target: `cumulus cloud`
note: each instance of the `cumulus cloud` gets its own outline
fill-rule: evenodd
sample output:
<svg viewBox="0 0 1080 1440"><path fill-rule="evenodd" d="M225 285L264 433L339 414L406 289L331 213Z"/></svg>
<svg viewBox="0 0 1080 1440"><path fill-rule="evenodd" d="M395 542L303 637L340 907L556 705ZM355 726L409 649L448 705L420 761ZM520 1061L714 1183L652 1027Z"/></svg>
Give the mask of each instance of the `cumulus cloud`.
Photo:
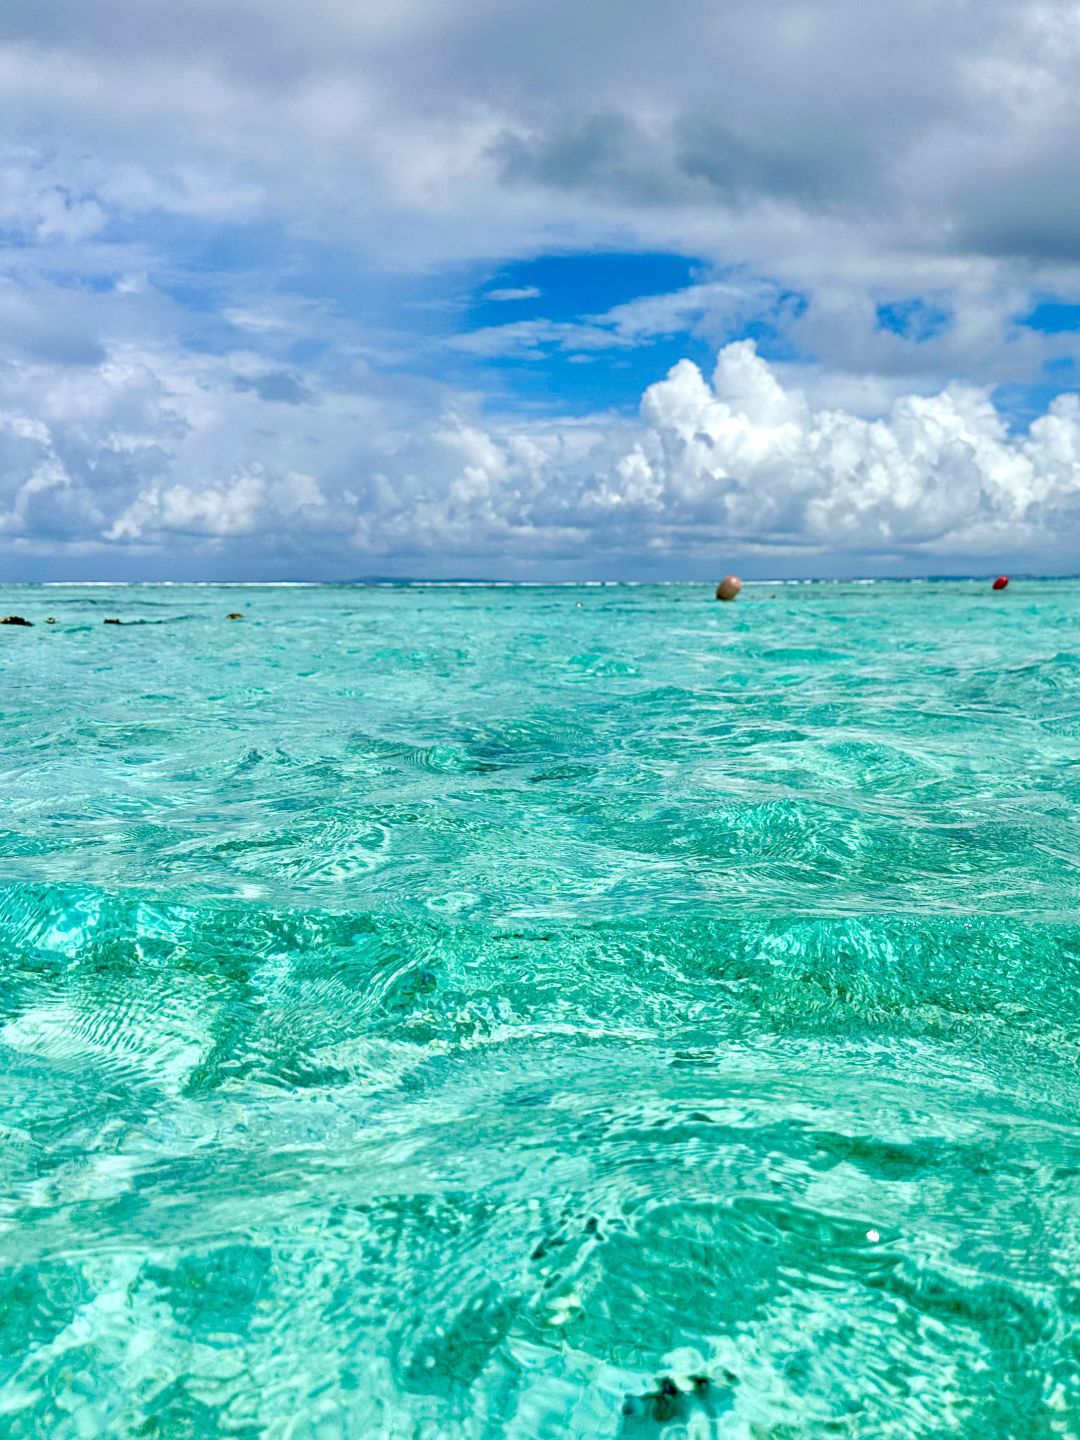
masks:
<svg viewBox="0 0 1080 1440"><path fill-rule="evenodd" d="M207 557L229 564L259 554L268 573L351 575L376 569L435 574L462 568L501 575L582 572L581 556L610 574L695 574L720 555L758 556L758 570L787 565L827 573L895 560L907 568L940 568L943 560L976 567L989 556L1059 562L1080 514L1080 402L1060 396L1025 434L1011 434L984 390L955 384L932 396L902 396L877 420L814 405L799 388L784 384L749 341L723 347L710 378L686 359L645 390L637 417L494 425L453 406L428 424L406 428L373 399L325 395L315 445L297 406L284 407L290 428L235 439L247 400L194 369L171 370L151 355L103 368L89 388L67 395L56 379L45 386L47 421L4 411L0 420L0 545L10 556L89 551L111 564L127 556L166 552L177 573L196 573Z"/></svg>
<svg viewBox="0 0 1080 1440"><path fill-rule="evenodd" d="M1074 158L1080 145L1080 19L1073 0L957 0L947 5L688 0L667 9L642 0L401 1L391 8L334 0L194 0L180 9L165 0L8 0L0 49L0 223L7 242L0 271L0 544L13 557L100 556L103 570L161 554L180 572L196 564L351 573L372 559L512 571L529 563L679 569L718 545L776 554L887 556L1064 555L1074 516L1076 402L1064 397L1014 435L990 402L995 387L1076 383L1078 336L1041 334L1020 320L1042 296L1080 300ZM515 419L491 373L505 360L604 362L685 334L722 355L711 380L687 362L646 390L638 418ZM669 251L699 261L698 282L667 295L559 308L505 267L522 258L604 249ZM471 266L493 303L536 301L524 318L452 335L447 316L466 312L455 281L392 303L403 276L461 276ZM772 335L775 364L726 342L745 333Z"/></svg>
<svg viewBox="0 0 1080 1440"><path fill-rule="evenodd" d="M639 424L600 434L582 456L568 454L565 434L532 436L533 446L519 456L509 438L484 474L517 496L528 495L527 520L588 531L591 543L666 552L673 560L722 547L777 553L795 551L825 556L977 557L992 554L1061 555L1061 538L1075 523L1080 486L1080 405L1075 396L1060 396L1024 436L1012 436L983 389L953 385L933 397L901 396L885 416L871 421L842 410L814 409L799 390L785 388L748 341L723 348L710 383L695 365L685 360L644 393Z"/></svg>
<svg viewBox="0 0 1080 1440"><path fill-rule="evenodd" d="M723 349L710 386L696 367L685 361L645 394L642 409L644 432L618 466L647 507L715 527L725 537L859 553L890 551L977 555L1003 549L1055 544L1053 526L1074 512L1080 476L1075 460L1080 413L1074 396L1061 398L1025 437L1012 438L984 391L955 385L933 397L903 397L879 420L866 420L843 411L812 410L799 392L784 389L747 341ZM611 503L624 503L616 488Z"/></svg>
<svg viewBox="0 0 1080 1440"><path fill-rule="evenodd" d="M103 534L106 541L137 541L147 536L159 540L166 535L223 538L248 535L294 521L296 516L307 509L325 520L326 502L317 481L312 476L290 472L269 481L260 467L233 476L218 486L210 485L200 489L186 483L157 484L141 489Z"/></svg>

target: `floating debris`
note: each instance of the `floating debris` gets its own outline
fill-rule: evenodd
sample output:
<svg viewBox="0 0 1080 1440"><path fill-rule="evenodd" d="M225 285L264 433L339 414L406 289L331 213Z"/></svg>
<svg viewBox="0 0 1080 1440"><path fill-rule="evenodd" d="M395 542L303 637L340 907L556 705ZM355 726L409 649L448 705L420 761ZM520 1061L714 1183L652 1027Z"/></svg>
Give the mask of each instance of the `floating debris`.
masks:
<svg viewBox="0 0 1080 1440"><path fill-rule="evenodd" d="M230 620L239 620L245 618L241 612L230 612L226 618Z"/></svg>
<svg viewBox="0 0 1080 1440"><path fill-rule="evenodd" d="M33 623L23 617L16 615L11 615L0 618L0 624L7 625L31 627Z"/></svg>

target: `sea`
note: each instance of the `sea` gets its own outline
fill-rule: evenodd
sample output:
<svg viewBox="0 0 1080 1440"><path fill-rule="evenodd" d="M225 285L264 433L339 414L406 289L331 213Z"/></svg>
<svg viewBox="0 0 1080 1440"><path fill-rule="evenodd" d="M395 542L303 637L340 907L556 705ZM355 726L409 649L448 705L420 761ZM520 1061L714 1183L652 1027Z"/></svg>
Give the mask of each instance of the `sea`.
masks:
<svg viewBox="0 0 1080 1440"><path fill-rule="evenodd" d="M1017 580L997 594L987 581L753 584L725 606L703 585L2 586L0 608L34 623L0 629L0 1429L7 1440L262 1440L1076 1440L1080 1428L1080 582Z"/></svg>

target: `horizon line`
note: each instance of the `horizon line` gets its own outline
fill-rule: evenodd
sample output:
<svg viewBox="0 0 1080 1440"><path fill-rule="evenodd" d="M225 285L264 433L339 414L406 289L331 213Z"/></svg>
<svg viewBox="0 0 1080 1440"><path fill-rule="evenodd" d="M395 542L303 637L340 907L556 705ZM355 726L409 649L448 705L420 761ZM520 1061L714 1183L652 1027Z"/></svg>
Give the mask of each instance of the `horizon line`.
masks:
<svg viewBox="0 0 1080 1440"><path fill-rule="evenodd" d="M711 586L717 582L711 579L601 579L543 580L472 577L430 578L414 576L362 577L344 580L140 580L0 580L0 587L49 588L407 588L431 587L452 588L638 588L650 586ZM743 580L744 586L947 583L973 582L993 578L993 571L977 572L875 576L824 577L812 576L749 578ZM1078 572L1056 573L1017 572L1009 576L1010 581L1067 581L1080 579Z"/></svg>

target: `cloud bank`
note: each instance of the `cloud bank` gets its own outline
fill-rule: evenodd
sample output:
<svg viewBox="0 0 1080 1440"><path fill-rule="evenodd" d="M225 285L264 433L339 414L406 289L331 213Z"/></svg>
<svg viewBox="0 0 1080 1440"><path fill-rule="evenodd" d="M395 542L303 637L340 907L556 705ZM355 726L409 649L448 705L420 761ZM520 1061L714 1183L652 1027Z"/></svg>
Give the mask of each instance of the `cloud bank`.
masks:
<svg viewBox="0 0 1080 1440"><path fill-rule="evenodd" d="M0 538L9 556L64 553L92 568L132 571L144 557L168 555L176 573L327 574L341 578L376 573L580 576L582 555L602 575L708 573L725 557L742 556L753 573L858 573L868 557L885 557L908 571L978 568L1005 552L1029 558L1033 567L1064 568L1080 513L1080 402L1060 396L1024 435L1011 434L983 389L954 385L933 396L902 396L877 420L814 406L743 341L722 348L710 379L686 359L644 392L638 416L492 426L452 408L407 430L391 428L374 396L359 406L352 394L322 403L324 429L318 464L311 463L311 405L279 400L286 426L263 438L243 426L254 392L224 385L222 375L156 368L151 358L101 366L72 387L62 372L32 377L48 420L28 420L11 402L0 414Z"/></svg>
<svg viewBox="0 0 1080 1440"><path fill-rule="evenodd" d="M1037 568L1074 568L1077 390L1080 386L1080 196L1073 175L1080 144L1080 12L1072 0L951 0L947 3L689 1L666 9L641 0L403 1L389 8L337 0L194 0L180 9L165 0L8 0L0 30L0 407L0 558L8 574L354 574L372 570L703 574L718 550L793 569L962 566L1001 556ZM513 267L542 256L611 250L690 256L701 273L674 293L566 307ZM689 362L648 372L639 415L568 402L568 375L635 363L661 341L683 354L720 353L711 381ZM541 414L512 387L515 368L558 376Z"/></svg>

